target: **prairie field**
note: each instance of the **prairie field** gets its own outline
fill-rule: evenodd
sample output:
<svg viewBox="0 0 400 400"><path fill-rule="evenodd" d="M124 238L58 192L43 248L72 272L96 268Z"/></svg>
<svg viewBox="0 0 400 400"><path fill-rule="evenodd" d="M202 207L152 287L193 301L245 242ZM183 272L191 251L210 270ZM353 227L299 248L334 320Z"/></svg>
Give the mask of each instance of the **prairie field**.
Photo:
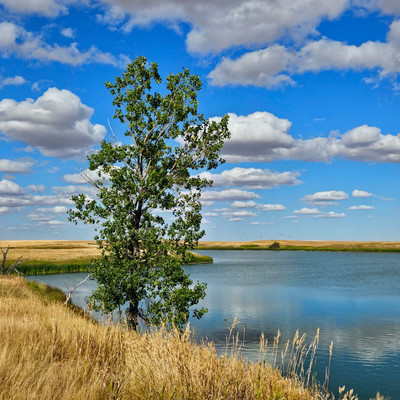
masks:
<svg viewBox="0 0 400 400"><path fill-rule="evenodd" d="M11 264L20 257L26 261L18 266L18 271L25 275L76 272L86 272L90 266L91 262L102 254L95 241L32 240L8 240L0 242L0 247L5 251L10 246L7 256L7 264ZM188 263L209 263L213 261L210 257L191 252L188 259Z"/></svg>
<svg viewBox="0 0 400 400"><path fill-rule="evenodd" d="M314 240L301 241L297 240L259 240L257 241L200 241L199 244L198 249L243 249L266 250L274 243L279 243L279 250L298 250L321 251L377 251L400 251L400 241L336 241Z"/></svg>
<svg viewBox="0 0 400 400"><path fill-rule="evenodd" d="M67 262L68 261L89 261L99 256L100 252L95 241L40 240L6 240L0 242L0 246L4 249L10 246L7 260L14 260L21 256L32 261ZM400 251L400 242L390 241L383 242L375 241L325 241L311 240L307 241L285 240L261 240L257 241L200 241L197 249L267 249L275 242L279 243L281 250L310 250L363 251Z"/></svg>
<svg viewBox="0 0 400 400"><path fill-rule="evenodd" d="M307 373L302 376L292 374L285 378L279 369L265 362L250 362L242 359L237 348L222 356L218 356L212 343L195 344L192 340L190 329L182 333L163 329L140 333L128 330L122 325L102 325L69 308L62 306L62 294L41 284L27 281L20 277L4 277L0 278L0 329L2 333L0 344L0 399L144 399L243 399L327 400L332 398L322 387L306 385L310 377ZM301 356L304 350L301 337L294 341L293 361L301 366ZM345 393L342 388L341 400L357 399L352 392ZM267 344L261 340L260 352L264 351Z"/></svg>

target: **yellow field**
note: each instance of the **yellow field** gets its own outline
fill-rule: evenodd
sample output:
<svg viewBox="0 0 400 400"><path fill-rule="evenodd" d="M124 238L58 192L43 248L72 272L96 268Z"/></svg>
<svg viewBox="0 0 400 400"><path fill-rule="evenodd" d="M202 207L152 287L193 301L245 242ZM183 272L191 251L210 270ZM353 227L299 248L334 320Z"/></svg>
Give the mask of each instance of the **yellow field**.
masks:
<svg viewBox="0 0 400 400"><path fill-rule="evenodd" d="M29 258L30 260L49 261L89 260L99 256L100 252L95 241L73 241L39 240L14 240L10 241L1 241L0 246L4 249L10 246L10 248L7 259L10 260L14 260L21 256L24 258Z"/></svg>
<svg viewBox="0 0 400 400"><path fill-rule="evenodd" d="M21 256L31 260L64 262L62 261L85 260L89 260L99 256L100 252L95 241L29 240L13 240L9 241L1 241L0 245L4 250L9 245L11 246L7 259L14 260ZM357 241L322 241L312 240L306 241L284 240L276 240L280 244L281 248L300 249L306 248L317 250L332 249L339 250L353 249L362 251L385 250L400 250L400 242L390 241L383 242L373 241L369 242ZM257 241L199 241L199 249L204 249L211 248L215 249L234 248L268 248L275 240L261 240Z"/></svg>
<svg viewBox="0 0 400 400"><path fill-rule="evenodd" d="M275 242L278 242L282 248L289 247L302 249L300 248L308 247L316 250L319 249L330 248L339 250L342 249L377 250L381 249L392 250L400 249L400 241L335 241L313 240L302 241L292 240L281 240L276 240L241 241L199 241L199 248L203 249L210 248L237 248L253 246L256 248L267 248Z"/></svg>

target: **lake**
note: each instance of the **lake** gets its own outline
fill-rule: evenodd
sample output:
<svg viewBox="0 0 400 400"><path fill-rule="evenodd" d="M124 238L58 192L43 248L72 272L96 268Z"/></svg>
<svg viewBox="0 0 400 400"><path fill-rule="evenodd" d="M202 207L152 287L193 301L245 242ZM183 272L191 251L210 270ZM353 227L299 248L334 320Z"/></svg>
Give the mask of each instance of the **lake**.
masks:
<svg viewBox="0 0 400 400"><path fill-rule="evenodd" d="M343 253L288 251L240 251L209 250L197 252L213 257L215 264L185 266L192 279L207 282L207 296L201 304L210 310L201 320L192 320L191 325L195 330L197 337L206 337L214 342L219 353L224 353L229 328L235 316L240 322L237 328L241 332L246 325L246 330L242 355L257 360L259 351L259 338L262 331L271 342L279 329L282 335L281 343L292 338L297 329L311 341L320 327L320 340L317 367L317 377L322 381L327 366L329 345L333 341L333 354L330 371L330 388L336 393L338 387L344 385L358 393L361 400L375 396L377 391L393 399L400 399L400 253ZM65 290L71 288L87 274L63 274L28 277ZM88 281L77 289L73 296L73 303L85 306L84 298L95 288L95 282Z"/></svg>

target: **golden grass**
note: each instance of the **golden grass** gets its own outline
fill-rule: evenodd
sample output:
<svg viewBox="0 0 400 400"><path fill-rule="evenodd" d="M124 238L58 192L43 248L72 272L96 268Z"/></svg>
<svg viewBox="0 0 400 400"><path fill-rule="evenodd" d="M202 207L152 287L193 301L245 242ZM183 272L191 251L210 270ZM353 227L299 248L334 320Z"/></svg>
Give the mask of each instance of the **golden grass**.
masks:
<svg viewBox="0 0 400 400"><path fill-rule="evenodd" d="M212 344L196 345L191 341L189 329L183 335L176 332L169 333L162 329L149 333L138 333L127 330L120 326L104 326L82 317L54 301L45 301L30 290L25 280L18 277L0 277L0 399L156 399L269 399L306 400L327 399L324 393L315 389L307 389L297 377L284 378L279 371L265 362L253 363L242 360L236 352L232 356L218 357ZM341 394L342 399L355 399L354 394ZM295 348L296 357L303 350Z"/></svg>
<svg viewBox="0 0 400 400"><path fill-rule="evenodd" d="M7 259L10 260L14 260L21 256L37 261L53 261L58 262L62 261L85 260L90 260L99 256L101 253L95 241L75 241L41 240L8 240L0 242L0 246L4 249L10 246L10 248Z"/></svg>
<svg viewBox="0 0 400 400"><path fill-rule="evenodd" d="M381 249L388 250L400 250L400 241L337 241L315 240L300 241L298 240L257 240L255 241L199 241L199 248L203 249L212 248L214 249L251 247L255 249L260 248L267 248L275 242L279 243L282 249L286 247L295 249L296 248L302 249L303 248L311 248L316 250L318 249L322 250L325 248L340 250L352 249L365 250L377 250Z"/></svg>
<svg viewBox="0 0 400 400"><path fill-rule="evenodd" d="M4 249L10 245L10 250L7 259L11 261L15 260L19 257L27 258L31 261L63 262L74 261L86 262L100 256L100 252L95 241L74 241L52 240L7 240L0 242L0 246ZM283 250L286 247L292 249L301 249L308 248L317 250L332 249L339 250L353 249L362 251L381 250L400 250L400 242L388 242L332 241L309 241L277 240ZM257 241L203 241L199 242L199 249L249 248L258 249L267 248L276 240L261 240Z"/></svg>

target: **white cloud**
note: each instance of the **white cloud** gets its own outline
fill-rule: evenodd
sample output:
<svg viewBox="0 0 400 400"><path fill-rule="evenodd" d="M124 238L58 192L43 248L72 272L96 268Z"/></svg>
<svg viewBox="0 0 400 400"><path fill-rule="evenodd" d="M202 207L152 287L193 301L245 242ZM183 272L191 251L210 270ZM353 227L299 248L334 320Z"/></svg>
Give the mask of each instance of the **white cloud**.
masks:
<svg viewBox="0 0 400 400"><path fill-rule="evenodd" d="M217 52L230 47L241 45L247 46L275 41L283 36L289 36L298 39L314 33L322 18L332 19L338 17L348 6L348 0L288 0L272 1L224 0L220 1L206 0L199 2L183 0L167 0L162 2L155 0L142 1L138 0L101 0L106 7L103 15L98 19L114 28L118 26L128 32L132 27L147 25L153 22L163 22L176 29L178 22L190 23L191 27L186 42L189 51L202 53Z"/></svg>
<svg viewBox="0 0 400 400"><path fill-rule="evenodd" d="M352 206L347 209L351 210L371 210L375 209L375 207L367 205L354 205L356 206Z"/></svg>
<svg viewBox="0 0 400 400"><path fill-rule="evenodd" d="M79 173L71 174L67 174L63 176L63 180L66 182L76 184L85 184L96 181L101 179L105 180L109 180L110 176L107 174L102 174L100 179L99 174L99 170L94 170L94 171L87 169L85 170L84 170Z"/></svg>
<svg viewBox="0 0 400 400"><path fill-rule="evenodd" d="M254 216L258 215L254 212L245 210L241 210L239 211L227 211L222 213L222 214L224 217L235 218L241 218Z"/></svg>
<svg viewBox="0 0 400 400"><path fill-rule="evenodd" d="M372 196L372 193L366 192L368 191L363 191L356 189L354 191L353 189L352 196L355 197L359 197L364 198Z"/></svg>
<svg viewBox="0 0 400 400"><path fill-rule="evenodd" d="M105 126L97 124L93 125L90 120L94 110L83 104L78 96L67 90L60 90L56 88L50 88L40 97L36 101L29 99L19 102L12 99L3 99L0 103L0 130L8 137L14 140L19 140L36 148L44 155L65 158L81 158L90 152L91 147L100 143L106 132Z"/></svg>
<svg viewBox="0 0 400 400"><path fill-rule="evenodd" d="M54 206L56 207L46 208L40 208L36 209L36 212L44 213L61 214L66 213L68 210L68 208L64 206Z"/></svg>
<svg viewBox="0 0 400 400"><path fill-rule="evenodd" d="M247 201L235 201L230 205L234 208L253 208L257 207L258 202L257 204L255 201L251 200Z"/></svg>
<svg viewBox="0 0 400 400"><path fill-rule="evenodd" d="M284 211L285 209L284 205L278 204L264 204L256 203L255 201L249 200L251 201L235 201L230 205L234 208L250 208L257 209L263 211Z"/></svg>
<svg viewBox="0 0 400 400"><path fill-rule="evenodd" d="M283 205L279 204L258 204L256 208L262 211L283 211L286 209Z"/></svg>
<svg viewBox="0 0 400 400"><path fill-rule="evenodd" d="M210 204L210 202L219 201L249 200L261 197L259 195L253 192L236 189L226 189L228 190L216 191L210 191L212 190L202 192L201 199L202 202L209 202L206 204Z"/></svg>
<svg viewBox="0 0 400 400"><path fill-rule="evenodd" d="M108 64L116 66L122 65L126 63L126 56L121 56L119 60L111 54L100 51L97 47L93 46L84 52L79 51L77 43L73 43L69 46L51 45L43 41L42 36L33 33L26 30L22 27L10 22L0 22L0 52L5 59L11 55L16 55L23 58L49 62L58 62L75 66L90 63L97 63Z"/></svg>
<svg viewBox="0 0 400 400"><path fill-rule="evenodd" d="M211 85L222 86L229 84L238 85L252 85L269 88L294 83L292 79L293 75L326 70L378 70L380 78L400 73L400 60L398 54L400 47L400 20L391 23L386 42L375 41L368 41L357 46L338 41L322 38L318 40L309 41L298 50L275 44L263 49L246 53L235 59L224 58L209 75Z"/></svg>
<svg viewBox="0 0 400 400"><path fill-rule="evenodd" d="M296 179L301 174L297 172L274 172L268 169L244 168L237 167L230 170L226 170L218 174L207 172L203 172L198 175L202 178L212 179L214 187L227 186L239 186L252 189L264 189L276 187L283 185L295 185L302 182Z"/></svg>
<svg viewBox="0 0 400 400"><path fill-rule="evenodd" d="M327 212L329 213L324 213L312 216L315 218L344 218L347 216L343 213Z"/></svg>
<svg viewBox="0 0 400 400"><path fill-rule="evenodd" d="M293 213L297 215L315 215L322 214L322 212L316 208L303 208L299 210L294 210L294 212Z"/></svg>
<svg viewBox="0 0 400 400"><path fill-rule="evenodd" d="M10 11L15 13L26 14L36 14L49 17L54 17L60 14L67 14L68 12L66 5L75 1L69 0L6 0L0 0L0 4L1 4Z"/></svg>
<svg viewBox="0 0 400 400"><path fill-rule="evenodd" d="M301 200L307 203L312 204L318 204L323 205L332 204L332 202L342 201L343 200L347 200L348 196L345 192L332 190L333 191L324 191L318 192L304 196Z"/></svg>
<svg viewBox="0 0 400 400"><path fill-rule="evenodd" d="M202 216L207 217L217 217L218 215L218 213L214 212L204 212L203 211Z"/></svg>
<svg viewBox="0 0 400 400"><path fill-rule="evenodd" d="M61 34L66 37L69 38L74 38L75 36L75 30L71 28L65 28L61 30Z"/></svg>
<svg viewBox="0 0 400 400"><path fill-rule="evenodd" d="M19 86L28 82L21 76L15 75L17 76L2 79L1 81L0 79L0 89L4 87L5 86L10 86L8 85L15 86Z"/></svg>
<svg viewBox="0 0 400 400"><path fill-rule="evenodd" d="M318 161L329 162L335 158L339 158L358 161L391 162L400 163L400 135L382 134L380 128L364 125L349 130L341 135L334 132L327 137L317 137L309 139L296 139L288 133L292 123L286 119L281 119L268 112L256 112L245 116L238 116L234 114L229 114L229 128L231 132L231 138L226 141L221 152L222 156L230 163L247 162L270 162L276 160L294 160L320 162ZM253 186L263 186L263 179L267 185L270 178L270 184L276 183L296 184L300 182L296 180L298 172L288 172L278 173L267 170L249 169L234 169L215 176L217 184L234 179L246 179L250 182L254 178ZM220 121L221 117L214 117L210 120Z"/></svg>
<svg viewBox="0 0 400 400"><path fill-rule="evenodd" d="M24 192L21 186L14 182L9 180L3 179L4 180L0 180L0 196L7 195L20 195L24 193Z"/></svg>
<svg viewBox="0 0 400 400"><path fill-rule="evenodd" d="M27 188L27 190L34 192L39 193L43 192L46 188L45 185L41 184L39 185L29 185L25 188Z"/></svg>
<svg viewBox="0 0 400 400"><path fill-rule="evenodd" d="M31 168L36 162L35 160L31 159L22 159L16 160L4 159L0 159L0 172L13 173L19 173L24 174L29 173L31 172Z"/></svg>
<svg viewBox="0 0 400 400"><path fill-rule="evenodd" d="M53 186L52 188L53 192L57 194L57 195L66 196L71 197L69 196L76 195L82 193L86 195L91 196L93 197L97 195L98 191L99 190L95 187L91 185L67 185L65 186Z"/></svg>

